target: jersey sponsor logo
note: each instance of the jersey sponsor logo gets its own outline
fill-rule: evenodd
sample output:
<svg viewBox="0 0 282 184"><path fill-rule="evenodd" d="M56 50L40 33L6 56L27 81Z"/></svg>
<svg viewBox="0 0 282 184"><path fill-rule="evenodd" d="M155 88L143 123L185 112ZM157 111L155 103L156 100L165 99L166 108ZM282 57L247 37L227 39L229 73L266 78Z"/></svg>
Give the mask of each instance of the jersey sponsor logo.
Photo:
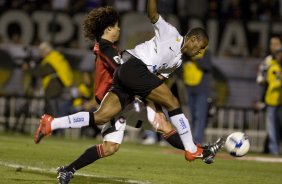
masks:
<svg viewBox="0 0 282 184"><path fill-rule="evenodd" d="M83 122L84 121L84 117L75 117L74 119L73 117L73 122L76 123Z"/></svg>
<svg viewBox="0 0 282 184"><path fill-rule="evenodd" d="M181 128L184 129L188 128L187 127L183 119L184 118L180 118L179 120Z"/></svg>

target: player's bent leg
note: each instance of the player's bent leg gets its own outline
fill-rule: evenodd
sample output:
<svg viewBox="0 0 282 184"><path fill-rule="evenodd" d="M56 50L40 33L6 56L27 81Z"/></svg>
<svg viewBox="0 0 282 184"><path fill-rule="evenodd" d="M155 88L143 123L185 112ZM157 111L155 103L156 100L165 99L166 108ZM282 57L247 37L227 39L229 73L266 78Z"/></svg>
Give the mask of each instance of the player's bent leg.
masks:
<svg viewBox="0 0 282 184"><path fill-rule="evenodd" d="M104 156L108 156L112 155L116 152L117 152L123 139L126 125L126 120L121 115L114 123L114 124L111 122L107 122L109 123L105 124L101 132L103 136L103 144Z"/></svg>
<svg viewBox="0 0 282 184"><path fill-rule="evenodd" d="M110 122L109 122L106 124L104 126L101 132L103 136L103 142L106 143L110 143L114 144L115 143L119 145L122 143L124 135L124 133L126 125L126 121L123 117L119 117L113 124ZM116 149L117 149L120 147L118 146Z"/></svg>
<svg viewBox="0 0 282 184"><path fill-rule="evenodd" d="M57 179L60 184L68 184L73 177L74 173L78 170L104 157L104 152L102 144L97 144L99 145L95 145L85 150L85 152L78 157L78 158L68 165L66 166L59 167L57 170L58 175Z"/></svg>
<svg viewBox="0 0 282 184"><path fill-rule="evenodd" d="M169 144L178 149L185 150L184 147L184 146L179 135L172 125L167 119L163 113L159 112L157 112L156 115L156 121L158 122L159 126L158 132L161 132L163 137Z"/></svg>
<svg viewBox="0 0 282 184"><path fill-rule="evenodd" d="M51 135L52 131L59 129L74 128L80 128L85 126L94 125L93 119L93 113L85 112L79 112L74 114L57 118L53 118L52 116L45 114L41 117L40 124L34 135L34 142L37 144L41 141L43 137L50 135Z"/></svg>
<svg viewBox="0 0 282 184"><path fill-rule="evenodd" d="M102 125L108 122L120 112L122 108L118 97L115 93L111 92L108 92L103 99L99 107L94 113L94 118L95 124L100 125Z"/></svg>
<svg viewBox="0 0 282 184"><path fill-rule="evenodd" d="M156 88L151 91L147 98L167 108L170 119L170 121L176 129L180 137L186 151L188 151L191 153L193 153L197 152L197 146L194 144L190 127L188 120L183 113L181 109L178 101L171 92L168 87L164 84L162 84Z"/></svg>
<svg viewBox="0 0 282 184"><path fill-rule="evenodd" d="M176 131L172 125L167 119L164 114L161 110L161 107L159 108L153 103L149 101L147 104L146 108L147 112L147 118L150 123L153 127L155 131L162 133L164 138L168 143L174 147L179 149L184 150L184 147L179 135Z"/></svg>
<svg viewBox="0 0 282 184"><path fill-rule="evenodd" d="M147 98L167 108L169 112L168 112L170 119L170 120L176 129L181 139L185 149L185 156L186 160L191 161L195 160L195 159L199 158L203 159L204 162L208 163L212 163L215 156L218 151L222 148L224 142L221 138L215 143L206 147L201 147L194 144L190 127L188 120L185 116L180 108L180 106L178 100L173 95L166 85L164 84L163 84L151 91Z"/></svg>
<svg viewBox="0 0 282 184"><path fill-rule="evenodd" d="M104 153L104 157L110 156L117 152L119 150L120 144L114 142L104 141L102 145L103 147Z"/></svg>
<svg viewBox="0 0 282 184"><path fill-rule="evenodd" d="M159 86L151 91L147 98L148 99L164 107L169 111L171 111L180 107L179 101L178 100L172 93L168 87L165 83L164 83Z"/></svg>
<svg viewBox="0 0 282 184"><path fill-rule="evenodd" d="M113 125L110 121L106 124L105 124L102 130L103 140L103 144L99 144L89 148L79 157L74 161L68 165L63 167L59 167L58 170L58 176L57 178L60 184L68 183L72 178L74 173L78 170L90 164L91 164L97 160L105 157L110 156L117 152L123 139L126 123L122 116L116 121Z"/></svg>
<svg viewBox="0 0 282 184"><path fill-rule="evenodd" d="M164 133L165 134L170 132L174 129L172 125L167 119L160 106L150 101L148 101L146 105L147 114L147 118L151 125L153 126L154 130L160 133Z"/></svg>
<svg viewBox="0 0 282 184"><path fill-rule="evenodd" d="M51 134L52 131L57 129L74 128L79 128L90 125L95 126L96 124L101 125L105 124L107 122L112 118L118 113L120 112L121 108L121 104L120 104L118 96L112 92L109 92L105 97L99 109L93 113L85 112L80 112L70 115L58 118L54 118L49 115L43 115L40 121L40 124L34 135L34 142L37 144L41 141L44 136L52 135Z"/></svg>
<svg viewBox="0 0 282 184"><path fill-rule="evenodd" d="M103 142L103 144L99 144L91 147L86 150L83 154L67 166L62 166L58 168L57 169L58 176L57 179L60 184L68 184L73 177L74 173L78 170L90 164L91 164L99 159L109 156L113 155L119 148L119 144L114 142Z"/></svg>

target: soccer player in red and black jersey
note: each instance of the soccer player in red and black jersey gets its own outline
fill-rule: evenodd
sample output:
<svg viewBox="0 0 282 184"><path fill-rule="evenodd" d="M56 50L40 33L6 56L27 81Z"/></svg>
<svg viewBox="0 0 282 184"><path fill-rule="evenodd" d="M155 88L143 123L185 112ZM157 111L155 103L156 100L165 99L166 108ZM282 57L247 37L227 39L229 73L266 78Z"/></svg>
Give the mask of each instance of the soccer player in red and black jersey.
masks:
<svg viewBox="0 0 282 184"><path fill-rule="evenodd" d="M97 41L94 46L93 50L96 56L95 65L95 84L94 93L96 101L100 103L112 85L113 74L117 67L122 63L120 50L114 45L119 39L120 34L119 19L118 13L111 7L102 7L93 10L89 13L83 24L84 28L85 37L93 41ZM118 150L123 138L126 123L124 117L120 116L117 120L105 124L102 131L103 139L103 143L94 146L87 149L80 157L70 164L64 167L60 167L58 170L59 175L58 179L60 183L69 183L70 180L75 171L90 164L99 159L113 154ZM84 124L87 117L92 117L87 114L85 117L78 118L70 116L66 119L65 117L55 119L48 115L44 115L41 121L41 123L35 135L35 142L38 143L45 135L50 135L53 130L61 128L80 128L84 126L88 126L88 124ZM151 123L155 129L163 133L164 138L173 146L180 149L184 149L184 147L179 136L167 120L162 112L156 112L151 102L151 106L145 107ZM137 112L135 116L139 116Z"/></svg>

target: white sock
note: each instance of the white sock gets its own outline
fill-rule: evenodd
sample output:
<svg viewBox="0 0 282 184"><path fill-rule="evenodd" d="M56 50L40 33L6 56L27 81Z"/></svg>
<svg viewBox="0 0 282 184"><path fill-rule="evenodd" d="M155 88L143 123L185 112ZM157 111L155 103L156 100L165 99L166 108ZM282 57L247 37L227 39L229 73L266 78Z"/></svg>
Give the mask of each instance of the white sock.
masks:
<svg viewBox="0 0 282 184"><path fill-rule="evenodd" d="M189 122L187 118L185 117L183 113L182 114L178 114L171 117L170 118L170 119L172 123L176 129L178 133L179 134L184 146L185 150L190 152L191 153L195 153L197 150L197 148L193 141L192 134L190 128Z"/></svg>
<svg viewBox="0 0 282 184"><path fill-rule="evenodd" d="M71 115L58 118L54 118L54 119L51 124L51 129L52 131L58 129L75 128L79 128L90 125L89 124L89 112L79 112Z"/></svg>
<svg viewBox="0 0 282 184"><path fill-rule="evenodd" d="M146 106L147 114L148 121L152 124L155 118L156 113L155 109L151 108L150 106Z"/></svg>

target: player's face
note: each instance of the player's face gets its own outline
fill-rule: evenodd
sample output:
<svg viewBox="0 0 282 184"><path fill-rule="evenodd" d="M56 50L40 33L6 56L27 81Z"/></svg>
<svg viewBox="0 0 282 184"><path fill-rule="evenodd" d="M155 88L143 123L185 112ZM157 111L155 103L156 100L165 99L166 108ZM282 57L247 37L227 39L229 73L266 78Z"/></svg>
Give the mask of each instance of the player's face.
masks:
<svg viewBox="0 0 282 184"><path fill-rule="evenodd" d="M199 54L202 54L205 50L208 44L208 40L204 39L200 39L195 36L193 36L189 38L186 38L186 43L185 41L183 48L182 46L181 52L191 57L193 57Z"/></svg>
<svg viewBox="0 0 282 184"><path fill-rule="evenodd" d="M276 51L282 47L282 44L279 38L275 37L273 37L272 39L271 37L270 44L270 50L272 54L276 53Z"/></svg>
<svg viewBox="0 0 282 184"><path fill-rule="evenodd" d="M120 34L120 28L118 22L113 26L115 27L112 27L111 34L112 32L112 36L115 42L119 40Z"/></svg>

